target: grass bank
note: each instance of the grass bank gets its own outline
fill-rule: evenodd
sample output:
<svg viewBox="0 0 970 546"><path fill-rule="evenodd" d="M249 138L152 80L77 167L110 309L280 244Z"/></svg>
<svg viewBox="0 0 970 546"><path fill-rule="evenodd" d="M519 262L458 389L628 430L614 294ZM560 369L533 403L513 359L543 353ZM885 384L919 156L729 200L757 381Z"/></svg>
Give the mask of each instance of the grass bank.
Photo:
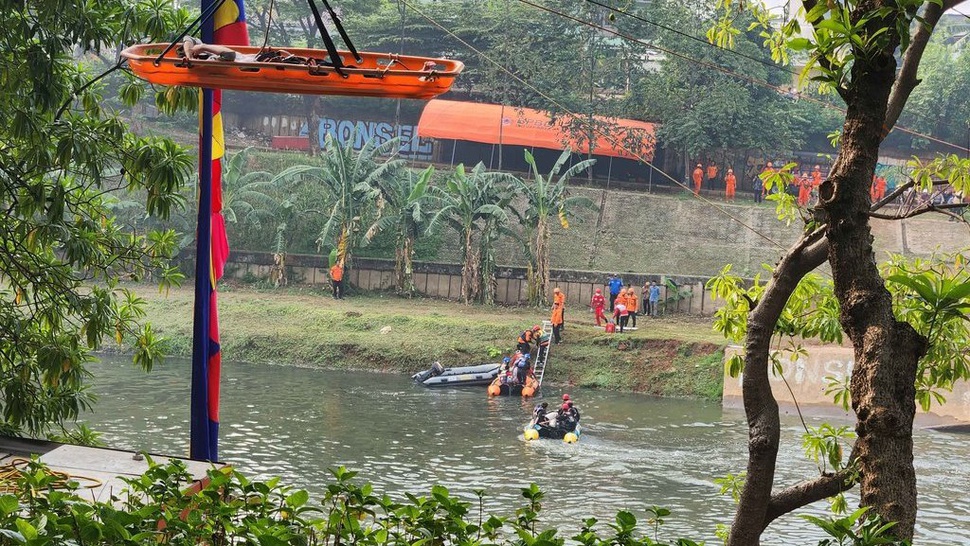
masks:
<svg viewBox="0 0 970 546"><path fill-rule="evenodd" d="M464 306L453 302L423 299L407 300L385 295L357 296L337 301L319 289L262 290L247 286L229 285L221 287L219 311L223 357L226 361L267 362L334 369L354 369L403 374L427 368L434 360L453 365L493 361L488 352L511 350L519 332L547 317L547 312L523 308ZM664 396L716 399L721 396L723 341L710 327L710 319L675 317L641 320L638 331L610 336L592 325L592 314L585 308L567 308L564 343L553 347L545 380L558 384L648 393ZM180 289L163 296L150 286L134 288L148 303L148 318L155 329L170 340L172 354L188 356L191 352L192 289Z"/></svg>

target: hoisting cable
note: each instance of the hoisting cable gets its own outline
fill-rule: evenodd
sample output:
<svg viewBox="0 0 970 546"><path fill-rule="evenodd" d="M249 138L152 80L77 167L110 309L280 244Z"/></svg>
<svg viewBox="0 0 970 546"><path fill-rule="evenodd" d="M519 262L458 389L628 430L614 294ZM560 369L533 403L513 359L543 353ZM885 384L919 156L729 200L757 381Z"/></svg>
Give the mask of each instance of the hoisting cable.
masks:
<svg viewBox="0 0 970 546"><path fill-rule="evenodd" d="M363 58L359 55L350 38L346 32L338 16L338 15L327 0L321 0L328 11L331 18L338 32L348 48L348 49L354 57L357 63L363 63Z"/></svg>
<svg viewBox="0 0 970 546"><path fill-rule="evenodd" d="M205 10L168 45L162 53L157 56L153 63L154 66L159 66L164 56L181 43L184 37L194 31L195 27L203 24L209 20L220 7L224 4L226 0L219 0L211 5Z"/></svg>
<svg viewBox="0 0 970 546"><path fill-rule="evenodd" d="M275 0L271 0L269 8L267 15L267 21L266 26L264 32L264 39L262 44L257 54L264 52L267 46L269 35L270 28L273 22L273 14L275 7Z"/></svg>
<svg viewBox="0 0 970 546"><path fill-rule="evenodd" d="M328 32L314 0L307 0L322 38L335 71L345 79L349 76L343 72L344 65L333 41Z"/></svg>

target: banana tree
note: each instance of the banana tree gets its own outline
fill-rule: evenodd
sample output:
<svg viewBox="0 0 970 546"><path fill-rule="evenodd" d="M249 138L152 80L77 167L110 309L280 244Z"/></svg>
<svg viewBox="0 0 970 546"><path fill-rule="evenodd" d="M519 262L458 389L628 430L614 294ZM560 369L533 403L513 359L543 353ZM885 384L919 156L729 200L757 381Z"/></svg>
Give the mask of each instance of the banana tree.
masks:
<svg viewBox="0 0 970 546"><path fill-rule="evenodd" d="M479 163L470 172L466 172L463 164L459 164L441 191L436 192L440 200L440 207L429 224L429 231L443 221L459 235L462 266L461 299L465 304L480 298L483 275L481 270L483 251L486 257L491 255L491 248L482 248L483 239L490 245L492 240L491 236L482 237L482 232L492 220L505 221L508 215L504 210L509 201L508 184L515 178L506 173L487 172L483 163Z"/></svg>
<svg viewBox="0 0 970 546"><path fill-rule="evenodd" d="M247 169L251 148L246 148L230 156L224 164L222 178L223 195L222 214L227 224L238 224L241 220L257 229L261 228L263 220L272 216L277 203L272 195L274 187L271 174L264 171L251 171Z"/></svg>
<svg viewBox="0 0 970 546"><path fill-rule="evenodd" d="M527 280L529 304L535 306L542 306L547 300L550 281L550 252L551 218L556 217L564 230L570 226L568 221L576 207L596 208L594 203L584 196L570 196L568 190L568 181L592 166L596 161L592 159L581 161L565 169L566 164L570 157L572 151L565 149L549 172L544 175L540 173L533 156L529 151L525 149L525 159L531 170L533 180L514 179L514 186L517 194L526 199L527 203L524 211L515 213L523 229L520 239L528 259Z"/></svg>
<svg viewBox="0 0 970 546"><path fill-rule="evenodd" d="M349 263L359 243L357 234L380 194L379 186L382 181L394 176L406 163L387 153L396 146L397 138L379 145L373 140L367 141L359 152L354 150L352 145L353 139L348 139L348 144L340 143L328 135L321 158L323 165L300 165L288 168L277 175L273 181L291 181L309 179L318 182L324 192L322 209L326 219L316 241L319 250L326 247L337 249L336 262Z"/></svg>
<svg viewBox="0 0 970 546"><path fill-rule="evenodd" d="M431 182L434 169L432 165L416 176L408 169L403 171L402 176L385 178L379 184L380 196L377 202L378 217L368 229L364 238L366 244L380 233L390 229L394 231L396 238L395 265L395 285L397 294L411 298L416 292L413 277L413 260L416 238L425 231L433 216L436 198L431 190Z"/></svg>

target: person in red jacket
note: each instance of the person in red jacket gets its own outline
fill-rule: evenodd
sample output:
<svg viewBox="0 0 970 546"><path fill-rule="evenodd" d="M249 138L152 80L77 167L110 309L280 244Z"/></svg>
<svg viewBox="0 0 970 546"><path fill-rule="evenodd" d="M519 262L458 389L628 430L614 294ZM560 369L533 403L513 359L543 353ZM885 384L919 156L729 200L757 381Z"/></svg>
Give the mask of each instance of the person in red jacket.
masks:
<svg viewBox="0 0 970 546"><path fill-rule="evenodd" d="M594 312L594 316L597 326L601 326L601 320L606 322L606 318L604 314L605 303L606 301L601 289L597 288L591 300L590 305L591 310Z"/></svg>

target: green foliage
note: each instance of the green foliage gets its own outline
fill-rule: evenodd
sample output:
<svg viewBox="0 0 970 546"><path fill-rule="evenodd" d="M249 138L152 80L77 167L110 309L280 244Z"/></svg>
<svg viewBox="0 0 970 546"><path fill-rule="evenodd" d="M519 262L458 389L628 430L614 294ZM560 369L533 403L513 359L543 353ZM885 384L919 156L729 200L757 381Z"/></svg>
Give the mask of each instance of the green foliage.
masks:
<svg viewBox="0 0 970 546"><path fill-rule="evenodd" d="M936 157L931 160L927 161L915 157L906 164L912 170L911 175L918 189L925 191L933 191L935 181L942 181L950 185L956 193L966 195L970 190L970 159L951 154Z"/></svg>
<svg viewBox="0 0 970 546"><path fill-rule="evenodd" d="M492 303L494 294L494 243L508 221L506 209L512 197L508 185L513 177L506 173L488 172L483 163L479 163L470 172L466 172L463 164L458 165L443 187L436 191L439 207L427 226L429 231L442 224L452 229L459 237L460 253L462 257L462 300L466 303L473 301Z"/></svg>
<svg viewBox="0 0 970 546"><path fill-rule="evenodd" d="M888 282L887 287L893 295L895 313L900 320L905 320L928 340L927 354L919 361L916 380L917 400L923 409L928 410L934 401L941 404L946 400L940 391L952 389L954 382L970 378L970 356L965 349L970 340L970 274L967 270L967 257L962 253L929 260L914 259L910 261L895 255L884 269Z"/></svg>
<svg viewBox="0 0 970 546"><path fill-rule="evenodd" d="M382 180L393 177L405 166L403 160L386 155L397 143L396 138L379 145L373 139L367 142L359 152L352 148L353 137L347 144L338 142L328 135L323 151L322 165L310 164L293 166L277 174L271 182L287 188L309 183L318 191L323 189L322 196L318 192L317 210L322 211L324 222L316 240L318 250L337 248L339 261L349 263L360 243L359 231L366 221L380 193L379 185Z"/></svg>
<svg viewBox="0 0 970 546"><path fill-rule="evenodd" d="M5 543L33 545L50 544L90 544L121 545L190 544L270 546L340 544L415 546L446 544L521 546L562 546L565 542L556 529L537 530L544 495L534 483L521 491L526 502L513 519L484 514L484 491L476 491L477 504L469 503L438 484L426 495L405 494L401 502L374 491L370 484L358 485L355 480L357 473L342 467L330 470L333 479L320 502L312 501L307 491L283 485L278 477L256 482L229 468L209 470L207 481L197 488L186 489L193 480L180 460L157 466L149 457L149 468L143 475L125 480L127 489L112 495L112 502L94 502L84 499L75 482L69 482L67 489L54 489L58 477L37 461L32 461L17 481L16 493L0 495L0 533ZM594 518L584 520L582 530L572 539L585 546L666 546L656 540L659 527L671 511L655 506L647 510L654 537L640 536L636 515L621 510L606 531L598 530ZM670 544L678 546L697 546L695 541L680 539Z"/></svg>
<svg viewBox="0 0 970 546"><path fill-rule="evenodd" d="M714 479L714 483L720 486L720 495L729 494L735 503L739 502L740 496L743 489L747 474L744 472L733 474L730 473L723 477Z"/></svg>
<svg viewBox="0 0 970 546"><path fill-rule="evenodd" d="M417 241L420 235L426 232L434 213L437 200L431 188L431 183L434 167L430 166L416 177L410 169L401 170L397 176L384 177L376 182L380 194L377 200L376 218L365 234L365 243L369 243L378 234L389 231L393 232L396 245L395 257L396 289L399 294L411 297L416 293L413 277L413 262Z"/></svg>
<svg viewBox="0 0 970 546"><path fill-rule="evenodd" d="M843 460L844 449L842 444L843 440L853 440L855 435L848 426L834 427L824 422L820 427L809 427L803 437L803 447L807 456L817 464L820 473L826 473L829 467L836 472L846 468L846 464ZM853 463L849 460L848 464Z"/></svg>
<svg viewBox="0 0 970 546"><path fill-rule="evenodd" d="M888 545L909 546L909 541L899 541L892 537L890 531L895 524L883 522L879 517L868 514L868 507L863 507L844 517L828 519L805 515L801 517L811 522L822 529L833 538L820 541L818 546L865 546Z"/></svg>
<svg viewBox="0 0 970 546"><path fill-rule="evenodd" d="M690 58L668 55L661 62L660 70L644 74L634 82L625 106L630 111L661 123L657 133L668 151L683 151L689 160L714 150L739 150L733 160L726 155L725 162L733 162L736 172L746 157L745 150L777 150L796 149L809 138L821 139L827 131L837 127L838 122L822 109L805 103L794 103L775 90L743 81L749 78L781 87L790 86L791 74L771 66L785 54L782 47L765 48L762 43L778 44L779 34L768 27L769 14L750 1L744 10L730 9L730 18L712 10L712 1L661 0L650 3L648 19L662 21L690 36L699 25L708 29L707 37L716 47L665 30L647 38ZM761 37L748 27L763 20L765 24ZM745 76L740 78L719 70L714 66ZM737 55L722 49L731 48Z"/></svg>
<svg viewBox="0 0 970 546"><path fill-rule="evenodd" d="M547 304L549 292L551 217L556 214L560 226L566 230L569 226L568 218L574 215L574 209L580 206L595 210L594 202L583 196L570 196L568 189L569 180L592 167L596 160L583 160L566 167L572 155L571 150L565 149L546 175L541 173L532 154L528 150L524 150L525 160L531 169L532 181L515 178L511 179L514 192L526 198L527 204L523 211L512 210L524 231L519 238L529 262L528 281L528 295L530 306L543 306Z"/></svg>
<svg viewBox="0 0 970 546"><path fill-rule="evenodd" d="M142 323L142 302L117 286L120 279L155 279L164 287L177 286L183 276L166 262L179 247L174 232L127 231L116 218L114 204L136 195L145 215L164 219L184 206L181 192L196 162L186 151L167 139L131 135L115 111L106 107L105 84L81 62L125 42L163 39L186 20L186 12L163 0L132 3L119 0L77 3L48 1L6 3L0 11L0 26L5 29L1 51L3 108L0 112L0 202L4 203L0 230L4 251L0 257L0 407L4 432L39 434L52 431L90 406L94 397L85 389L86 365L106 338L129 344L135 349L135 362L147 369L163 354L161 340ZM139 94L129 87L121 98L130 102Z"/></svg>

